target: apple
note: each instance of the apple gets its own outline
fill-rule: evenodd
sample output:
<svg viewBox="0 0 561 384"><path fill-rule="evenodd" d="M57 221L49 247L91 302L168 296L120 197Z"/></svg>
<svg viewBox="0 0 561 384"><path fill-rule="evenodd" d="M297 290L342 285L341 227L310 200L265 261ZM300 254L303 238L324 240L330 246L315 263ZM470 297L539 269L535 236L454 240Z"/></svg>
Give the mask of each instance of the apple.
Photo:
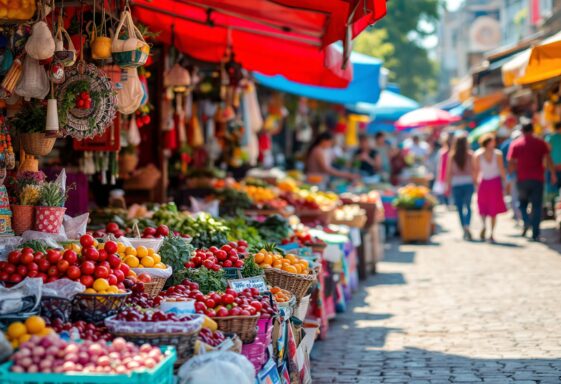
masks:
<svg viewBox="0 0 561 384"><path fill-rule="evenodd" d="M137 278L138 280L144 283L150 283L152 280L151 276L145 273L142 273L137 276Z"/></svg>

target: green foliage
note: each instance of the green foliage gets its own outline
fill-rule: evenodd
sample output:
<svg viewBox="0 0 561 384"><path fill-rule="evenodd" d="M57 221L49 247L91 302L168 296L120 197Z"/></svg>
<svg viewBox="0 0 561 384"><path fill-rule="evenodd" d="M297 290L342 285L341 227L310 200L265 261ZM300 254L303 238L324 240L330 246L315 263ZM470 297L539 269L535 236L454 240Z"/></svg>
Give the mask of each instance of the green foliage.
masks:
<svg viewBox="0 0 561 384"><path fill-rule="evenodd" d="M39 133L44 132L46 124L46 107L40 103L27 103L15 116L10 119L11 126L19 133Z"/></svg>
<svg viewBox="0 0 561 384"><path fill-rule="evenodd" d="M225 270L216 271L210 270L204 267L195 269L195 268L186 269L181 272L182 277L190 280L190 281L198 283L200 291L206 294L210 292L224 291L227 287L227 283L225 277Z"/></svg>
<svg viewBox="0 0 561 384"><path fill-rule="evenodd" d="M62 207L67 199L67 195L57 183L53 182L47 182L42 185L41 188L39 203L40 206L58 207Z"/></svg>
<svg viewBox="0 0 561 384"><path fill-rule="evenodd" d="M217 193L217 195L220 200L220 206L219 208L220 216L227 217L234 217L243 214L244 210L248 209L252 207L252 202L247 193L230 188L225 188L225 189Z"/></svg>
<svg viewBox="0 0 561 384"><path fill-rule="evenodd" d="M438 20L440 0L393 0L387 3L388 14L372 28L358 36L354 43L355 51L380 58L384 60L384 66L390 70L389 80L398 84L403 94L416 100L421 101L436 90L436 64L430 59L426 48L422 46L422 39L433 33L435 24Z"/></svg>
<svg viewBox="0 0 561 384"><path fill-rule="evenodd" d="M245 278L257 276L259 276L263 274L263 269L262 269L256 264L254 260L254 256L253 255L244 259L244 265L241 270L242 277Z"/></svg>
<svg viewBox="0 0 561 384"><path fill-rule="evenodd" d="M173 272L178 271L184 268L184 263L188 262L191 256L191 252L195 249L191 245L186 243L182 237L171 234L171 235L165 238L159 250L160 255L163 263L172 267ZM181 281L175 273L168 281L168 285L172 285L177 284Z"/></svg>
<svg viewBox="0 0 561 384"><path fill-rule="evenodd" d="M262 222L254 220L248 222L248 226L249 225L256 228L261 238L264 242L272 243L276 243L280 244L284 238L289 237L291 231L291 227L286 219L279 215L272 215L268 217Z"/></svg>
<svg viewBox="0 0 561 384"><path fill-rule="evenodd" d="M262 240L258 230L254 227L250 226L244 218L245 217L238 217L227 220L225 223L229 228L228 239L230 241L244 240L248 243L249 247L258 246L262 243Z"/></svg>

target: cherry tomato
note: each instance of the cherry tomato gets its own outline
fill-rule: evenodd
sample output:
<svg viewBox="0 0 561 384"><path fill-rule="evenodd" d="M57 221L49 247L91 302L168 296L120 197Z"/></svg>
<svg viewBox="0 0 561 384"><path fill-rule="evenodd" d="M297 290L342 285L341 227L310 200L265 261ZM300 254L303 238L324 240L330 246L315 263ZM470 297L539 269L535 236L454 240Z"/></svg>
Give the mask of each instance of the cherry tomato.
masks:
<svg viewBox="0 0 561 384"><path fill-rule="evenodd" d="M81 243L82 247L91 247L94 245L95 241L95 240L91 235L87 234L84 235L80 237L80 245Z"/></svg>

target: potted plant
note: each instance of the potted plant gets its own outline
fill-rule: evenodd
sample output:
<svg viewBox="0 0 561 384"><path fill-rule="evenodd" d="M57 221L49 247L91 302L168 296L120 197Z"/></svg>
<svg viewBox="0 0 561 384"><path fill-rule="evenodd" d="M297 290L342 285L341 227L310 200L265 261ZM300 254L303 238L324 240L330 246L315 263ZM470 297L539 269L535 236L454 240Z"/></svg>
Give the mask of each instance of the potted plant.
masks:
<svg viewBox="0 0 561 384"><path fill-rule="evenodd" d="M47 182L42 185L40 193L39 204L35 209L35 230L48 233L58 233L63 221L64 214L66 210L64 206L67 198L67 194L57 182Z"/></svg>
<svg viewBox="0 0 561 384"><path fill-rule="evenodd" d="M29 103L25 105L23 109L10 120L10 124L17 132L24 150L27 154L35 156L45 156L50 153L56 141L56 137L48 137L45 132L47 112L46 106L39 102L37 103Z"/></svg>
<svg viewBox="0 0 561 384"><path fill-rule="evenodd" d="M43 172L20 172L10 182L8 186L12 195L12 200L11 209L13 214L12 225L14 231L16 235L20 235L24 232L33 228L34 220L34 208L39 202L41 190L41 186L45 180L45 176Z"/></svg>

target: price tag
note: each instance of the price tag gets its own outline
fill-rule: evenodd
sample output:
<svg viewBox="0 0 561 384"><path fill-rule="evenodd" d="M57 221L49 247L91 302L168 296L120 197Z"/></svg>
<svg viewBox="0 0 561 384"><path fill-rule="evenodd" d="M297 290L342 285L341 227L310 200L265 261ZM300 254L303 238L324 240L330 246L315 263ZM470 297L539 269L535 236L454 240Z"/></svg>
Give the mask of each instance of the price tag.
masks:
<svg viewBox="0 0 561 384"><path fill-rule="evenodd" d="M263 277L261 276L239 279L228 280L229 286L237 292L241 292L247 288L257 288L260 292L264 292L268 291L268 287Z"/></svg>

